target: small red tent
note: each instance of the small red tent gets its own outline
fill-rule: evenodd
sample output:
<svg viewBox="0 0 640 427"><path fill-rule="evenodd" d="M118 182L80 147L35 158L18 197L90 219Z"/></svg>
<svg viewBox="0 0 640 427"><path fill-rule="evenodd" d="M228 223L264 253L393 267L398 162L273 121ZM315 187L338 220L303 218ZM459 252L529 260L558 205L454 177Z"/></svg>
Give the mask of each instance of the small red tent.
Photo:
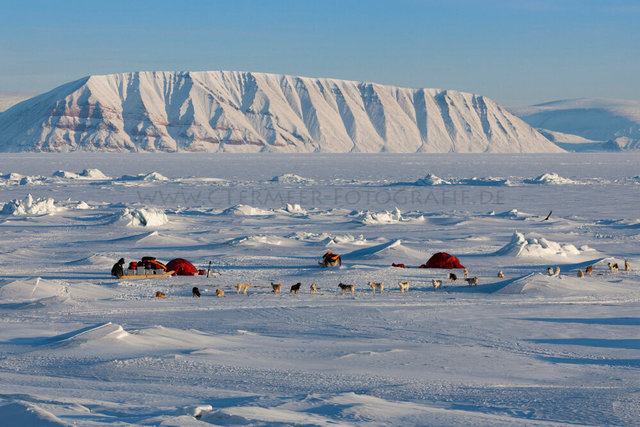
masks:
<svg viewBox="0 0 640 427"><path fill-rule="evenodd" d="M198 274L198 270L188 261L184 259L174 259L169 262L166 266L167 271L174 271L174 276L178 275L183 276L190 276Z"/></svg>
<svg viewBox="0 0 640 427"><path fill-rule="evenodd" d="M460 262L457 257L455 257L443 252L440 252L433 255L424 266L426 268L433 268L454 269L458 268L462 269L465 268Z"/></svg>

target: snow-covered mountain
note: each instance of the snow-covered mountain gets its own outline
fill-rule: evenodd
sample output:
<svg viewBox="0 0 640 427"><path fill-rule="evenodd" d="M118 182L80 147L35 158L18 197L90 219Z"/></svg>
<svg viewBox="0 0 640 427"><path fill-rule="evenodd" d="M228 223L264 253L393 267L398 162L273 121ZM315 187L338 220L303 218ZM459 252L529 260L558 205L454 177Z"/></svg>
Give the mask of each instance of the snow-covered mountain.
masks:
<svg viewBox="0 0 640 427"><path fill-rule="evenodd" d="M591 149L598 146L602 149L617 150L640 149L640 101L605 99L582 98L578 99L556 101L527 107L510 109L512 112L534 127L539 129L546 137L566 148L572 144L577 150L581 146ZM581 140L575 136L587 139Z"/></svg>
<svg viewBox="0 0 640 427"><path fill-rule="evenodd" d="M0 112L4 111L16 104L20 102L33 96L32 94L19 93L11 92L0 92Z"/></svg>
<svg viewBox="0 0 640 427"><path fill-rule="evenodd" d="M14 106L0 115L0 151L150 151L251 152L262 151L307 152L556 152L563 151L520 119L486 97L449 90L402 88L371 83L245 72L212 71L208 72L143 72L90 76L64 85Z"/></svg>

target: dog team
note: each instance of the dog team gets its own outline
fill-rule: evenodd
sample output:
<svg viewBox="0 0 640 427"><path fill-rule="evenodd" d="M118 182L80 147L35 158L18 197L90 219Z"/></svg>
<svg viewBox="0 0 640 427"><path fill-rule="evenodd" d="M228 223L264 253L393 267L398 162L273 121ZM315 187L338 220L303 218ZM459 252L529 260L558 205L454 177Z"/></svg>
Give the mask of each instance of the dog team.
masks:
<svg viewBox="0 0 640 427"><path fill-rule="evenodd" d="M352 284L339 283L338 288L343 296L349 291L353 297L355 293L356 286ZM479 283L479 276L470 277L467 269L465 268L463 274L468 286L477 286ZM370 282L367 283L372 289L374 295L377 291L382 295L384 292L384 282ZM586 267L584 273L580 268L577 272L577 277L582 278L586 276L592 276L594 269L593 264ZM250 283L238 283L236 287L236 294L242 293L247 295L247 290L253 285ZM272 292L276 295L281 295L282 283L271 282ZM401 293L407 293L409 290L409 281L399 281L398 284ZM290 287L289 293L299 294L303 283L299 282ZM614 274L619 272L619 267L617 263L608 262L607 266L610 272ZM547 274L556 276L560 276L560 267L556 266L555 268L548 267ZM436 279L432 279L432 285L435 291L442 287L442 280ZM193 286L192 293L192 297L201 297L199 288ZM318 288L315 282L310 285L310 293L314 294L318 293ZM449 273L449 282L457 282L458 278L455 273ZM631 271L629 262L625 258L624 263L624 271L627 272ZM216 297L225 297L225 292L220 289L216 289ZM157 298L166 298L166 294L158 291L155 296ZM505 278L504 274L501 269L496 276L499 278Z"/></svg>

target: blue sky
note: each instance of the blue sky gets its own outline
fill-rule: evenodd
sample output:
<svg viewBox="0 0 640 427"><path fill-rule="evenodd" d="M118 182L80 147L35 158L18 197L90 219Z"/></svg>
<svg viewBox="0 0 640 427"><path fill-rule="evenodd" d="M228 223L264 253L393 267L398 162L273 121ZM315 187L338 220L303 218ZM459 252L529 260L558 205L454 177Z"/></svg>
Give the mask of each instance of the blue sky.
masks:
<svg viewBox="0 0 640 427"><path fill-rule="evenodd" d="M503 104L516 106L559 99L586 97L602 97L640 100L640 0L497 0L493 1L431 0L357 1L353 0L167 1L28 1L0 3L0 92L40 93L87 75L149 70L241 70L370 81L401 86L455 89L486 95Z"/></svg>

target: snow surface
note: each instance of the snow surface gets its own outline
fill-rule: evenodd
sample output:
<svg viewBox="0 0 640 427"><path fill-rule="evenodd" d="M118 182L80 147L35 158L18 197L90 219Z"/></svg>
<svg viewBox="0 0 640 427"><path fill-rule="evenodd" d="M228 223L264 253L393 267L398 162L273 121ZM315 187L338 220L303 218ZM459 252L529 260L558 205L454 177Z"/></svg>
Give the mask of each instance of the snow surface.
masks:
<svg viewBox="0 0 640 427"><path fill-rule="evenodd" d="M41 151L61 152L76 151L299 152L441 152L559 152L563 151L526 123L486 97L452 90L403 88L372 83L247 72L209 71L205 72L141 72L90 76L64 85L16 105L0 115L0 152Z"/></svg>
<svg viewBox="0 0 640 427"><path fill-rule="evenodd" d="M53 198L60 209L55 215L3 215L0 220L0 399L2 425L195 425L636 425L640 415L640 342L637 331L640 321L638 153L558 155L429 155L193 155L19 154L0 157L0 170L25 176L51 177L39 182L0 186L0 203ZM132 261L151 255L165 262L181 256L214 275L119 281L109 278L109 269L121 257ZM448 280L449 271L415 268L440 250L456 255L480 283L474 287ZM67 179L51 176L56 170L77 171L99 169L106 177L139 176L142 171L155 171L167 180ZM123 212L157 212L168 221L156 227L129 226ZM528 184L524 181L553 172L574 182L561 185ZM342 254L342 268L319 268L317 260L328 250ZM416 186L427 170L456 185ZM507 177L513 185L473 185L469 177ZM627 257L633 270L611 274L606 262L622 264ZM273 177L289 174L309 178L298 183L272 181ZM337 292L339 282L356 285L355 297ZM373 294L367 282L384 282L384 294ZM235 292L238 283L253 283L246 296ZM282 296L271 293L271 281L283 283ZM410 281L409 293L400 293L397 281ZM577 277L589 264L594 266L594 276ZM297 282L303 283L300 295L287 292ZM443 280L443 287L434 292L431 279ZM546 275L547 268L559 266L560 275ZM318 294L309 294L310 283L318 283ZM191 297L193 286L199 287L202 298ZM225 297L215 298L215 289L225 290ZM404 263L408 268L392 268L391 263ZM153 298L158 290L168 297Z"/></svg>

